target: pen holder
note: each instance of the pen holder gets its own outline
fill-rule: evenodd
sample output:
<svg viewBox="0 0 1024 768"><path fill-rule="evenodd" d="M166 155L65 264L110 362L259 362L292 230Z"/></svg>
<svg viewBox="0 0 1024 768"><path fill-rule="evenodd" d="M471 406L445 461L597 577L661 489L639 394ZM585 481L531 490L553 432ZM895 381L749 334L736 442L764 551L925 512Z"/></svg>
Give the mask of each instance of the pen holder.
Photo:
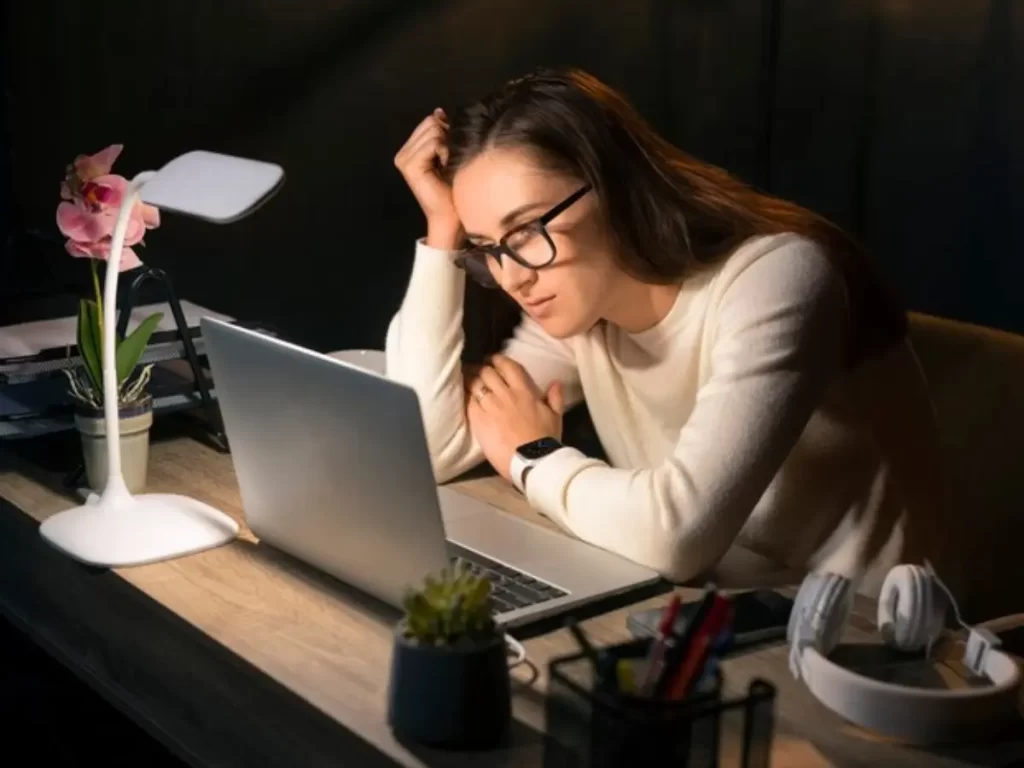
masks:
<svg viewBox="0 0 1024 768"><path fill-rule="evenodd" d="M544 768L609 768L616 766L695 768L734 766L745 768L769 768L773 735L775 687L766 681L754 679L745 694L731 700L722 693L722 675L717 670L700 691L683 700L668 700L621 693L600 686L592 660L582 653L551 660L546 706L547 723L544 750ZM646 639L599 650L606 663L645 658L652 642Z"/></svg>

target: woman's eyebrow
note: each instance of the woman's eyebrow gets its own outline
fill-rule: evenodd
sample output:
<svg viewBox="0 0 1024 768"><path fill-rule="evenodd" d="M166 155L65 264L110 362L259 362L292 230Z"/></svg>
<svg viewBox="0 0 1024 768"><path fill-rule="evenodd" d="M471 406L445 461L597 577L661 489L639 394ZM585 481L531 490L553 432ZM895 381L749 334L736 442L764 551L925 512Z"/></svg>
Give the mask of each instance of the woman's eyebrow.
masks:
<svg viewBox="0 0 1024 768"><path fill-rule="evenodd" d="M504 229L509 227L525 214L534 210L550 208L552 206L545 202L534 202L522 205L505 214L500 221L500 226ZM472 233L466 233L465 237L469 238L486 239L485 236Z"/></svg>

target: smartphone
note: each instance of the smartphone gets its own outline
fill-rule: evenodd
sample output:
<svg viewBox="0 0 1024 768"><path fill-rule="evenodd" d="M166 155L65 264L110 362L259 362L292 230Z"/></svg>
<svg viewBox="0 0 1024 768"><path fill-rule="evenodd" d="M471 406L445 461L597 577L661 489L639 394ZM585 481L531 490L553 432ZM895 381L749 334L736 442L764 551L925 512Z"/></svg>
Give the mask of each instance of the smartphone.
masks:
<svg viewBox="0 0 1024 768"><path fill-rule="evenodd" d="M729 595L734 607L734 616L731 640L723 650L727 654L748 650L753 647L785 640L787 627L793 606L793 600L773 590L763 589ZM656 636L664 609L658 608L630 613L627 618L627 628L634 637L639 638ZM699 601L682 603L676 622L675 631L680 634L699 606Z"/></svg>

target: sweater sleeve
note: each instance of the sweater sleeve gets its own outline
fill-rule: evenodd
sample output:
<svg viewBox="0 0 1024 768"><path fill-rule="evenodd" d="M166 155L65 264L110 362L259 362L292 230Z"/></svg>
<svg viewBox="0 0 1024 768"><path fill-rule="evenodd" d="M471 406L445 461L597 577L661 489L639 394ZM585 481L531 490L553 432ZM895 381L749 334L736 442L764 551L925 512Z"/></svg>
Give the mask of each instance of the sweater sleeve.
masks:
<svg viewBox="0 0 1024 768"><path fill-rule="evenodd" d="M389 325L386 341L387 376L412 388L418 395L429 450L437 483L446 482L481 462L484 456L472 435L466 418L461 359L464 343L462 324L466 274L453 263L454 254L431 248L421 240L417 242L411 277L401 306ZM577 370L572 352L568 345L549 336L531 319L525 316L503 351L522 365L540 387L545 387L557 379L564 384L568 406L580 400Z"/></svg>
<svg viewBox="0 0 1024 768"><path fill-rule="evenodd" d="M708 321L716 324L711 330L710 371L672 453L656 468L616 469L567 447L541 460L531 471L526 490L530 503L581 539L645 565L678 582L691 579L715 564L727 551L767 487L797 441L839 365L845 326L845 295L840 276L817 246L807 240L772 251L743 267L716 291L720 298Z"/></svg>

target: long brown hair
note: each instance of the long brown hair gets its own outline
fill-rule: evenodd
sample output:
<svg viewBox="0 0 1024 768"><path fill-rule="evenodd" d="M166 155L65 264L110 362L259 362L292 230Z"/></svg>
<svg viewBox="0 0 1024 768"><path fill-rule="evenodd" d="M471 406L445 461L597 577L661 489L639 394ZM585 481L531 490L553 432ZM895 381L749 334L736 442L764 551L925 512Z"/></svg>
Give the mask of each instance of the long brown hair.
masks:
<svg viewBox="0 0 1024 768"><path fill-rule="evenodd" d="M454 114L448 136L449 158L446 167L448 177L489 147L520 147L532 152L545 166L572 174L592 185L617 241L616 257L622 270L646 283L669 284L730 255L741 243L754 236L790 232L816 241L840 269L845 280L849 312L848 361L851 365L903 338L907 329L906 313L895 300L857 242L838 227L812 211L754 189L723 170L686 154L659 135L618 92L582 70L544 70L510 81L494 93Z"/></svg>

